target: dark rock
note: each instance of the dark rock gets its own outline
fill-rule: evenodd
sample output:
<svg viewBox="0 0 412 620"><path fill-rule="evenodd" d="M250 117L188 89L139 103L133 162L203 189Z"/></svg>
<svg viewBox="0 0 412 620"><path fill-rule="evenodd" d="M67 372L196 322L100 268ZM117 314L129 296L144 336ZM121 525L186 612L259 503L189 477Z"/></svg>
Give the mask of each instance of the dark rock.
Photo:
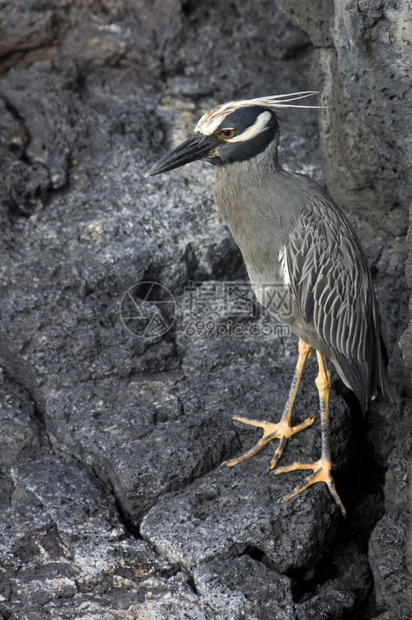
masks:
<svg viewBox="0 0 412 620"><path fill-rule="evenodd" d="M296 616L293 598L293 582L285 576L276 573L247 555L235 559L209 562L193 571L194 581L198 593L214 612L216 617L226 620L256 619L263 620L295 620Z"/></svg>
<svg viewBox="0 0 412 620"><path fill-rule="evenodd" d="M28 3L19 1L8 4L3 3L0 12L0 21L1 25L0 32L0 56L4 56L8 54L20 51L25 51L45 46L51 43L57 34L56 14L50 10L43 11L35 10L30 10Z"/></svg>
<svg viewBox="0 0 412 620"><path fill-rule="evenodd" d="M409 113L410 107L409 93L411 84L408 72L410 36L408 26L412 7L394 4L386 7L376 0L372 2L350 2L344 5L336 2L336 25L338 29L336 40L340 70L346 76L352 73L352 79L345 80L349 93L356 104L356 108L363 116L367 125L398 157L398 161L404 161L404 172L410 166L412 159L411 143L405 138L411 130ZM391 40L391 45L386 45L387 40ZM385 84L385 89L377 85Z"/></svg>
<svg viewBox="0 0 412 620"><path fill-rule="evenodd" d="M296 62L294 57L298 51L308 45L308 38L301 30L292 26L280 13L276 2L270 7L260 0L243 2L236 0L223 11L219 3L212 2L207 4L188 2L185 8L185 20L178 36L169 42L164 54L164 66L168 76L168 85L172 94L194 97L211 97L217 101L229 100L236 91L236 98L242 98L253 84L253 92L267 92L267 80L271 83L279 82L282 77L281 61L289 57L292 65ZM290 79L299 80L298 76L288 76L289 86ZM271 63L267 64L267 58L271 58Z"/></svg>
<svg viewBox="0 0 412 620"><path fill-rule="evenodd" d="M203 599L193 590L193 586L188 582L188 578L182 573L177 573L176 575L167 580L156 577L151 578L142 583L138 589L139 595L139 601L135 608L135 612L143 617L159 620L182 620L189 618L195 620L217 620L217 616L213 613L213 609L209 605L204 603Z"/></svg>
<svg viewBox="0 0 412 620"><path fill-rule="evenodd" d="M403 334L400 343L405 364L408 369L412 369L412 297L409 298L409 315L411 319L407 328ZM408 257L405 270L407 283L408 283L409 289L412 289L412 226L410 225L406 240L406 244L408 253ZM412 201L410 205L409 219L412 223Z"/></svg>
<svg viewBox="0 0 412 620"><path fill-rule="evenodd" d="M7 158L7 153L11 156L19 159L23 156L28 140L28 134L24 127L15 117L12 112L7 106L4 100L0 100L0 108L1 112L0 117L0 141L3 157ZM5 161L3 165L7 163Z"/></svg>
<svg viewBox="0 0 412 620"><path fill-rule="evenodd" d="M411 580L410 566L411 556L411 546L409 481L412 464L411 441L410 432L398 445L388 459L388 468L385 478L385 502L386 514L379 522L372 534L369 545L369 560L374 575L376 604L379 610L388 610L395 613L395 617L403 618L409 615L403 615L402 609L412 605L410 584Z"/></svg>
<svg viewBox="0 0 412 620"><path fill-rule="evenodd" d="M408 605L410 606L402 607L392 612L390 611L374 617L374 620L409 620L412 614L412 605Z"/></svg>
<svg viewBox="0 0 412 620"><path fill-rule="evenodd" d="M399 344L405 324L405 320L408 310L408 292L405 286L404 275L404 266L406 257L404 240L399 238L386 240L382 245L378 259L372 267L376 269L377 277L377 292L381 316L383 340L388 354L388 370L392 384L402 383L404 385L405 395L411 392L409 372L405 368ZM398 424L402 424L402 417L399 416ZM393 396L396 401L396 387Z"/></svg>
<svg viewBox="0 0 412 620"><path fill-rule="evenodd" d="M11 71L7 77L0 77L0 96L13 123L13 131L8 130L8 148L12 155L19 154L20 160L13 163L12 176L4 179L9 196L4 195L7 204L30 214L48 202L53 191L65 187L74 168L88 155L93 157L95 152L102 144L102 134L106 134L107 139L122 135L130 145L144 139L145 121L136 122L136 117L144 113L141 109L137 111L131 110L117 100L109 102L101 97L95 97L90 93L87 104L82 97L84 86L80 73L74 62L66 59L56 66L49 60L39 61L28 68ZM24 169L26 178L35 172L32 183L26 183L26 189L19 189L17 185L18 176ZM139 129L124 133L125 124ZM36 87L26 92L28 81ZM106 122L100 117L106 115ZM9 173L4 168L4 175Z"/></svg>
<svg viewBox="0 0 412 620"><path fill-rule="evenodd" d="M388 467L385 478L385 506L386 512L390 512L394 508L396 504L403 500L407 499L409 488L408 484L409 480L409 475L412 465L412 434L408 433L404 439L399 442L397 447L391 454L388 460Z"/></svg>
<svg viewBox="0 0 412 620"><path fill-rule="evenodd" d="M333 43L333 33L334 11L333 3L322 0L316 0L306 4L303 11L301 6L287 0L280 0L280 10L286 15L298 26L308 34L313 45L317 48L325 48L330 47Z"/></svg>
<svg viewBox="0 0 412 620"><path fill-rule="evenodd" d="M12 493L14 487L10 478L6 473L0 471L0 511L10 506Z"/></svg>
<svg viewBox="0 0 412 620"><path fill-rule="evenodd" d="M369 559L374 578L377 609L395 611L403 606L411 605L411 574L408 566L409 562L407 545L410 525L410 508L408 499L403 499L393 509L380 520L372 534L369 545Z"/></svg>
<svg viewBox="0 0 412 620"><path fill-rule="evenodd" d="M318 586L313 596L304 595L303 601L296 605L296 619L301 620L326 620L332 618L342 618L347 613L357 618L357 610L365 603L372 587L372 580L367 558L354 544L342 543L336 547L333 560L333 573L325 582Z"/></svg>
<svg viewBox="0 0 412 620"><path fill-rule="evenodd" d="M115 5L105 2L86 6L67 0L51 5L46 2L13 2L1 7L1 27L0 70L4 71L11 67L26 67L39 60L47 59L56 62L70 58L80 66L122 65L132 67L139 73L152 80L158 79L161 69L161 48L170 36L176 34L180 20L180 13L173 3L163 3L148 7L141 4L137 12L136 6L130 7L127 2L120 2Z"/></svg>
<svg viewBox="0 0 412 620"><path fill-rule="evenodd" d="M333 505L326 489L315 487L312 492L285 503L279 503L286 491L293 491L294 485L290 480L287 486L284 480L268 473L263 458L256 457L236 469L223 467L195 482L183 493L160 500L144 518L141 528L142 535L154 546L161 555L189 570L214 558L225 558L239 554L251 547L264 554L275 569L283 573L292 569L312 571L321 558L325 549L330 548L336 528L337 507Z"/></svg>
<svg viewBox="0 0 412 620"><path fill-rule="evenodd" d="M275 447L269 446L255 457L233 468L222 467L208 474L188 487L184 493L167 497L159 501L144 519L141 528L142 534L162 555L188 569L217 557L224 558L244 552L250 546L267 556L269 563L282 573L292 569L298 569L303 572L311 572L322 557L318 550L327 548L333 539L338 511L326 488L317 487L283 504L279 503L282 497L304 481L305 474L276 476L267 469ZM278 410L275 395L284 393L285 388L280 387L285 378L280 371L270 381L260 366L250 366L238 394L228 391L229 400L235 399L228 411L236 412L236 400L243 404L240 414L261 419L267 418L270 409ZM281 464L287 464L294 461L311 462L320 452L319 431L312 426L292 439ZM200 402L205 404L207 412L209 403L213 406L213 392L209 389L217 381L209 376L209 380L203 387L199 381L190 383L189 394L182 398L190 398L190 411L196 411ZM333 423L336 431L333 435L337 446L343 443L338 437L348 437L347 420L344 409L335 397ZM240 430L243 441L242 450L249 449L260 437L243 426ZM222 383L227 386L233 385L240 376L241 369L236 367L223 374ZM259 387L259 395L246 385L248 380ZM253 413L253 402L264 409ZM296 421L306 418L301 410L296 416ZM207 390L208 394L204 402L202 392ZM272 399L265 402L265 391ZM263 410L270 408L266 415Z"/></svg>
<svg viewBox="0 0 412 620"><path fill-rule="evenodd" d="M0 391L1 395L0 408L0 425L1 429L0 442L0 469L7 471L14 465L35 459L45 455L49 452L48 442L44 437L40 424L35 415L34 405L23 388L17 385L5 374L4 370L0 368Z"/></svg>
<svg viewBox="0 0 412 620"><path fill-rule="evenodd" d="M216 416L213 411L200 412L195 416L185 412L177 393L173 379L168 384L163 376L162 381L122 380L84 383L74 391L70 389L49 394L46 404L46 419L55 444L62 446L94 466L106 483L112 487L125 517L136 525L159 498L167 492L184 488L189 482L206 473L231 456L239 445L235 431L228 417Z"/></svg>
<svg viewBox="0 0 412 620"><path fill-rule="evenodd" d="M27 462L50 454L50 445L39 420L33 403L24 389L15 383L5 374L4 370L0 367L0 426L1 430L0 437L0 511L11 506L14 487L10 474L10 468L17 464Z"/></svg>
<svg viewBox="0 0 412 620"><path fill-rule="evenodd" d="M155 576L166 577L172 572L172 567L152 554L145 543L128 536L116 513L114 500L85 468L80 468L74 459L54 457L35 461L13 468L12 475L16 486L11 507L2 511L0 524L2 544L1 550L2 578L1 588L2 600L0 609L4 617L63 618L84 617L86 608L103 617L117 617L121 610L132 613L138 598L137 585ZM111 592L109 599L106 592Z"/></svg>

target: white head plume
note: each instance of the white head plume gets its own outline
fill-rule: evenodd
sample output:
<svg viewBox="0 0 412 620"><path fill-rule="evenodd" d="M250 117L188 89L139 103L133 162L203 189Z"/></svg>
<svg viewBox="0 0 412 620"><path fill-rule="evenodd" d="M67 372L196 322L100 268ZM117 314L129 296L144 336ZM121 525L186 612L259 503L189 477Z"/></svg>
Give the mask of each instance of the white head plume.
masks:
<svg viewBox="0 0 412 620"><path fill-rule="evenodd" d="M205 113L198 122L195 131L208 135L212 134L217 128L227 115L235 111L240 108L244 107L257 105L275 110L286 108L306 108L319 109L326 106L293 104L292 102L315 95L319 94L318 91L302 91L300 92L262 97L251 99L235 101L231 101L221 105Z"/></svg>

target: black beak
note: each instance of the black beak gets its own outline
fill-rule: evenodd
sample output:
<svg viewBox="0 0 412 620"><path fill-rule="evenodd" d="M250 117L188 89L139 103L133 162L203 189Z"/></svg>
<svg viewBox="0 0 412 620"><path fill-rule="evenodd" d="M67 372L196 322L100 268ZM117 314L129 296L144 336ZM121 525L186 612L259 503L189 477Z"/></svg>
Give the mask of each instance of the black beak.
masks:
<svg viewBox="0 0 412 620"><path fill-rule="evenodd" d="M145 177L153 176L179 167L196 160L202 159L211 154L216 146L213 142L212 136L206 136L200 133L197 133L190 138L168 153L155 164L145 175Z"/></svg>

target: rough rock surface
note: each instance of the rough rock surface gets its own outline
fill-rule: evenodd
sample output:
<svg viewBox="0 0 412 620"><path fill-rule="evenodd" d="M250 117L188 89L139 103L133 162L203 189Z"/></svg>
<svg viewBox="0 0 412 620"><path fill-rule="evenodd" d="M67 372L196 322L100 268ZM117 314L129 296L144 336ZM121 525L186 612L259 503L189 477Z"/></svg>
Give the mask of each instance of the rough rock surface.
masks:
<svg viewBox="0 0 412 620"><path fill-rule="evenodd" d="M407 73L410 16L406 3L356 2L297 2L268 3L263 0L119 2L23 0L0 3L0 472L0 614L2 618L161 619L399 619L411 617L408 478L412 451L410 386L397 342L407 326L407 287L403 274L410 187L410 77ZM392 382L393 403L377 400L363 422L357 403L333 374L332 446L336 482L349 516L345 522L325 489L319 486L286 503L278 501L305 477L297 473L279 476L267 470L274 446L232 469L223 462L255 444L259 432L232 421L232 415L275 420L281 413L296 358L296 340L254 304L238 250L213 207L213 170L202 163L157 178L144 180L144 172L164 151L187 136L203 110L229 99L318 88L330 107L319 115L309 110L282 112L281 158L285 165L324 182L350 214L359 231L375 277ZM318 422L291 440L281 463L317 458L320 448ZM316 411L315 362L311 360L295 411L296 422ZM405 359L412 367L410 338L407 331L402 339Z"/></svg>

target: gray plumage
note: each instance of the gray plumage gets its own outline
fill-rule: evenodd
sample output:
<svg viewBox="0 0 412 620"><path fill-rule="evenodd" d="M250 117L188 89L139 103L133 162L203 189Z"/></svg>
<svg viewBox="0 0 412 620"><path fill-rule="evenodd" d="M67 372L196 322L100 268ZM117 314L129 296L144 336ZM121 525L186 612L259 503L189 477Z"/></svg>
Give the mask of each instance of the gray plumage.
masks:
<svg viewBox="0 0 412 620"><path fill-rule="evenodd" d="M292 332L322 353L333 362L344 383L355 392L364 411L380 389L385 392L387 382L381 347L378 312L371 275L364 253L353 228L339 207L315 181L303 175L287 172L279 165L277 157L277 141L271 143L263 153L248 161L230 164L216 169L216 202L220 213L227 222L242 253L251 283L259 300L265 305L262 286L283 281L288 289L293 310L291 314L269 308L282 323L288 324Z"/></svg>

